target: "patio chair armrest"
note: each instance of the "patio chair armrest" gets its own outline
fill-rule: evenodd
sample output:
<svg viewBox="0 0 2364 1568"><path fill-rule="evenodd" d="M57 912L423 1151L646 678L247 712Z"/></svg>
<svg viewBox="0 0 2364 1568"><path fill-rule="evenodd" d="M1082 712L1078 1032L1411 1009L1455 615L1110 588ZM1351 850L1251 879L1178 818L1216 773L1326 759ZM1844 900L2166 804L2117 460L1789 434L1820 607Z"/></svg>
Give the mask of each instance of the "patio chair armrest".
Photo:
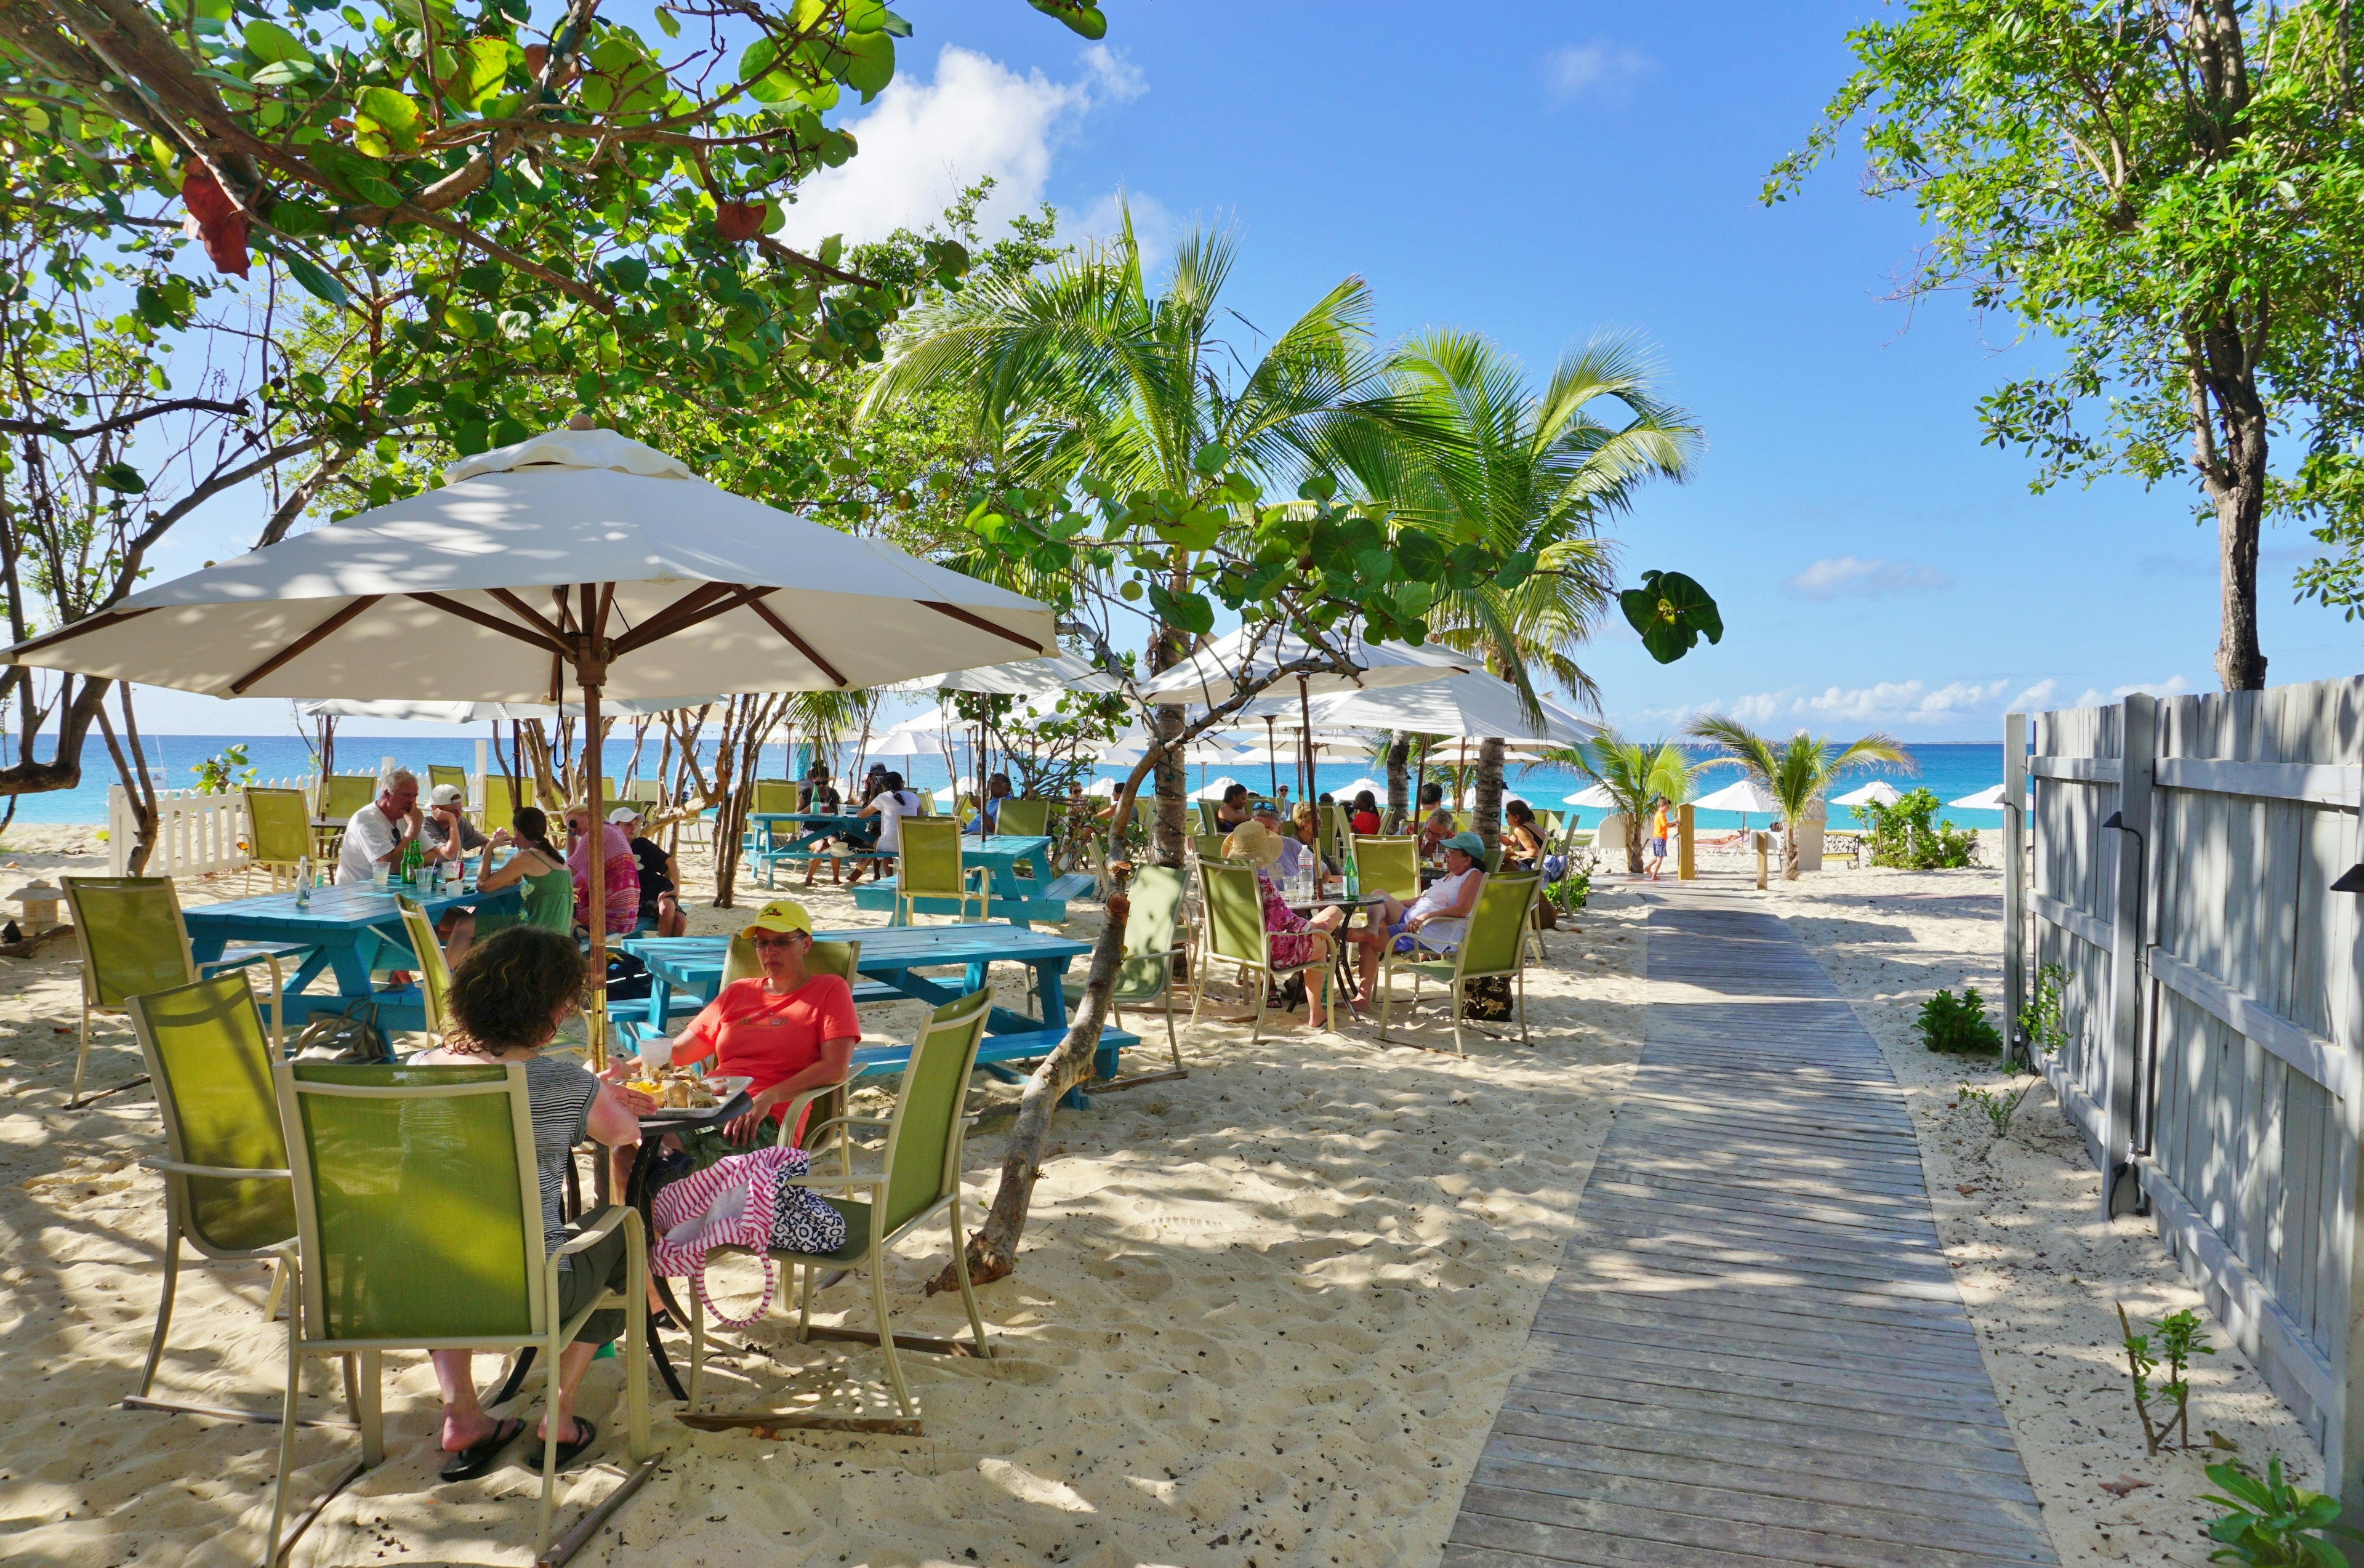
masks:
<svg viewBox="0 0 2364 1568"><path fill-rule="evenodd" d="M604 1217L583 1229L580 1234L565 1241L552 1251L546 1263L546 1270L554 1273L558 1258L585 1250L609 1235L630 1217L636 1219L638 1211L619 1204L611 1206Z"/></svg>
<svg viewBox="0 0 2364 1568"><path fill-rule="evenodd" d="M884 1173L831 1176L813 1174L786 1179L785 1185L815 1189L825 1188L844 1191L869 1189L875 1193L886 1186L887 1178Z"/></svg>
<svg viewBox="0 0 2364 1568"><path fill-rule="evenodd" d="M295 956L290 951L275 948L268 951L227 951L219 958L197 962L196 967L206 978L220 971L248 967L254 964Z"/></svg>
<svg viewBox="0 0 2364 1568"><path fill-rule="evenodd" d="M777 1142L779 1147L790 1147L796 1125L809 1106L816 1101L846 1086L844 1081L837 1084L822 1085L799 1093L781 1107ZM805 1129L808 1133L816 1133L842 1118L832 1118Z"/></svg>
<svg viewBox="0 0 2364 1568"><path fill-rule="evenodd" d="M292 1180L292 1171L287 1169L216 1167L174 1161L160 1157L143 1157L138 1162L142 1168L165 1173L223 1179L273 1179Z"/></svg>
<svg viewBox="0 0 2364 1568"><path fill-rule="evenodd" d="M829 1118L806 1129L807 1133L815 1135L829 1129L858 1126L877 1127L883 1128L890 1125L890 1118L847 1115Z"/></svg>

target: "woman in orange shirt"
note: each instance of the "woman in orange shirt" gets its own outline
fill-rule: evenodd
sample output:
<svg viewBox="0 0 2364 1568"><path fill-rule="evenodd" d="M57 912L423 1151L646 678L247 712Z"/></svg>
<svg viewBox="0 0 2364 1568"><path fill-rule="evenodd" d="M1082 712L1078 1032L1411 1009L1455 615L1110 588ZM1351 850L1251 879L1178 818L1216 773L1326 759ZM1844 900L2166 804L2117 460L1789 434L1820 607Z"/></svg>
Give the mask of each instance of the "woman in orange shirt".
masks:
<svg viewBox="0 0 2364 1568"><path fill-rule="evenodd" d="M812 942L811 920L802 906L791 900L774 900L740 933L753 944L764 975L726 984L675 1040L671 1060L679 1064L716 1057L711 1073L748 1076L754 1103L747 1113L727 1124L726 1134L733 1142L753 1143L766 1134L765 1122L779 1120L782 1106L806 1090L844 1082L860 1032L848 982L838 975L808 973L805 962ZM791 1141L804 1131L801 1117Z"/></svg>

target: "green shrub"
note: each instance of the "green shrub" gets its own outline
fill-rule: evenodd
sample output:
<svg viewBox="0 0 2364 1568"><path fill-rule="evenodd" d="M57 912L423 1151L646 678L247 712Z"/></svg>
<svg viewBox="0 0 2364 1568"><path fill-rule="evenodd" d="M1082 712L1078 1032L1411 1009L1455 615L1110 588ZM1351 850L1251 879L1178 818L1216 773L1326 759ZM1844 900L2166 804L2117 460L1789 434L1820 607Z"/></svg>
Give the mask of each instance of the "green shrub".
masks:
<svg viewBox="0 0 2364 1568"><path fill-rule="evenodd" d="M1985 1003L1975 987L1967 986L1958 999L1949 990L1941 989L1924 1002L1919 1013L1917 1028L1924 1046L1935 1051L1957 1054L1988 1055L2000 1053L2003 1042L1994 1025L1985 1016Z"/></svg>
<svg viewBox="0 0 2364 1568"><path fill-rule="evenodd" d="M2210 1561L2227 1561L2258 1568L2344 1568L2345 1560L2332 1535L2364 1540L2364 1535L2335 1523L2339 1511L2338 1499L2284 1483L2278 1454L2269 1458L2269 1475L2261 1480L2236 1462L2206 1466L2207 1476L2231 1496L2206 1494L2202 1499L2231 1510L2208 1524L2208 1536L2221 1544Z"/></svg>
<svg viewBox="0 0 2364 1568"><path fill-rule="evenodd" d="M1590 865L1578 865L1571 862L1564 876L1558 881L1547 884L1544 888L1544 895L1561 914L1570 915L1582 908L1589 898Z"/></svg>
<svg viewBox="0 0 2364 1568"><path fill-rule="evenodd" d="M1904 794L1893 805L1868 802L1859 808L1871 821L1868 838L1873 865L1914 870L1962 868L1968 865L1977 842L1975 831L1955 829L1949 821L1931 822L1939 803L1933 792L1924 787Z"/></svg>

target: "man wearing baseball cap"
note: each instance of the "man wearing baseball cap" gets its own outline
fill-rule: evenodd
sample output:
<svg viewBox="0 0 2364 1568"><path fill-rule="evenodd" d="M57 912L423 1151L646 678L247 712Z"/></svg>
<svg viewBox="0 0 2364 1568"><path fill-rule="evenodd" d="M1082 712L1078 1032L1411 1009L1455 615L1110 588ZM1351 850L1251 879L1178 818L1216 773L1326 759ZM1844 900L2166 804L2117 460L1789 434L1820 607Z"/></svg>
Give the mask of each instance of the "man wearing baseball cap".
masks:
<svg viewBox="0 0 2364 1568"><path fill-rule="evenodd" d="M459 786L444 784L433 786L429 796L429 809L419 829L424 858L455 865L467 855L481 851L490 841L466 817L464 793Z"/></svg>
<svg viewBox="0 0 2364 1568"><path fill-rule="evenodd" d="M608 822L625 834L637 864L640 895L639 916L641 922L653 926L656 936L667 938L686 935L686 917L677 900L678 869L673 856L661 844L641 834L639 807L621 804L609 812Z"/></svg>
<svg viewBox="0 0 2364 1568"><path fill-rule="evenodd" d="M843 1083L851 1073L851 1055L861 1035L848 982L838 975L810 972L806 965L812 944L812 921L802 905L791 899L769 901L739 934L753 946L763 974L727 984L675 1041L672 1061L680 1064L715 1057L710 1073L748 1076L754 1105L748 1113L728 1123L726 1133L734 1142L752 1143L769 1135L786 1104L805 1090ZM790 1140L802 1134L802 1116Z"/></svg>
<svg viewBox="0 0 2364 1568"><path fill-rule="evenodd" d="M1373 996L1381 956L1390 942L1402 951L1416 949L1432 956L1453 952L1466 934L1468 917L1475 908L1486 874L1481 865L1486 847L1479 834L1465 830L1449 835L1442 844L1446 872L1408 906L1387 895L1370 912L1367 926L1340 933L1362 949L1362 990L1354 1004L1357 1010L1366 1009Z"/></svg>

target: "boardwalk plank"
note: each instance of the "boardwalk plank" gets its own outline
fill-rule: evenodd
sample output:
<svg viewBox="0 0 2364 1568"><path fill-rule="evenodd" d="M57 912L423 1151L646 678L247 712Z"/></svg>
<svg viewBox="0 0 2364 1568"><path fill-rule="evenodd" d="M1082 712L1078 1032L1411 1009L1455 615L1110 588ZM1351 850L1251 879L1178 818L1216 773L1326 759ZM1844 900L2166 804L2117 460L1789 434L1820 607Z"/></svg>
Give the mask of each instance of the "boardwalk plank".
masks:
<svg viewBox="0 0 2364 1568"><path fill-rule="evenodd" d="M1466 1491L1443 1561L1453 1568L1634 1568L1676 1562L1709 1568L1881 1568L1906 1561L1936 1568L1998 1568L2057 1562L1939 1243L1904 1099L1878 1049L1817 964L1776 917L1679 894L1662 901L1650 921L1645 1051L1578 1201L1575 1230L1531 1329L1530 1366L1513 1381Z"/></svg>

